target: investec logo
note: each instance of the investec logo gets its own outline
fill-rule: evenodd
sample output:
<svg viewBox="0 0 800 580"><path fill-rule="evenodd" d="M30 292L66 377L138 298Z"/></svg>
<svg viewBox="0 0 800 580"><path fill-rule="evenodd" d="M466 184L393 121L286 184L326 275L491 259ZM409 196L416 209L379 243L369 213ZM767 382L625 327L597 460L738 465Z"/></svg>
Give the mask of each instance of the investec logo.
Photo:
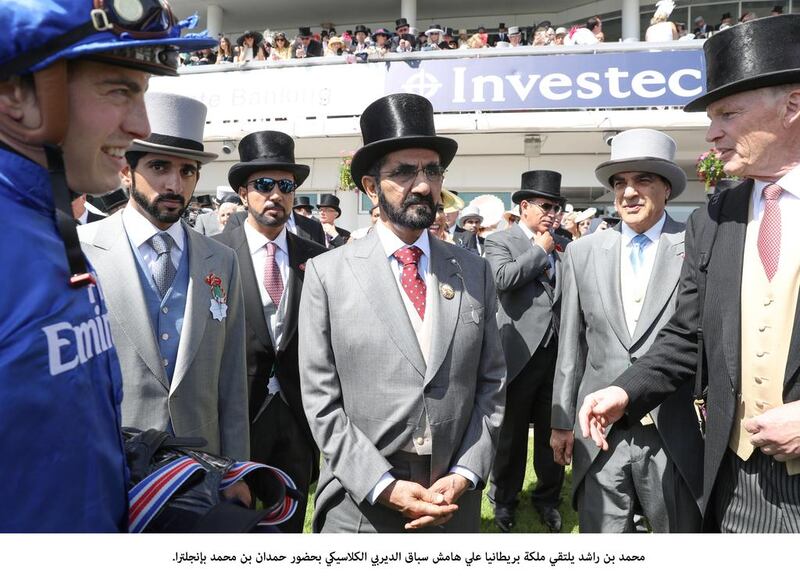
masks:
<svg viewBox="0 0 800 580"><path fill-rule="evenodd" d="M690 98L698 96L703 90L700 71L693 68L683 68L666 75L656 70L643 70L633 73L612 66L604 70L582 72L574 77L561 72L546 74L470 75L469 67L455 66L448 72L453 76L447 81L452 90L451 100L452 104L521 101L557 102L576 98L589 104L594 100L610 100L623 104L626 99L633 98L656 99L666 96L668 92L677 97ZM420 68L401 85L403 90L432 99L444 85L435 75Z"/></svg>
<svg viewBox="0 0 800 580"><path fill-rule="evenodd" d="M50 375L55 376L76 368L79 364L83 364L95 356L108 350L113 346L113 342L107 312L101 316L100 302L103 300L98 287L90 284L87 288L90 303L94 304L94 310L95 316L77 325L66 322L59 322L42 328L47 340ZM74 346L76 353L74 357L65 359L64 347Z"/></svg>

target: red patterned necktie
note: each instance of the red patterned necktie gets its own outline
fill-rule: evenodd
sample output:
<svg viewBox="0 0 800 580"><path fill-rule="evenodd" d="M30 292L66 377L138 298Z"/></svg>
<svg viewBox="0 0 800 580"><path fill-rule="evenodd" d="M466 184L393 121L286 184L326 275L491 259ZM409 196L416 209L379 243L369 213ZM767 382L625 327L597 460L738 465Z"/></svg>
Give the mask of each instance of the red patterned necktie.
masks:
<svg viewBox="0 0 800 580"><path fill-rule="evenodd" d="M422 320L424 320L426 301L426 284L419 274L418 269L419 260L422 254L422 250L415 246L409 246L396 251L393 255L402 266L401 283L404 290Z"/></svg>
<svg viewBox="0 0 800 580"><path fill-rule="evenodd" d="M779 204L779 199L784 189L773 183L766 186L762 191L762 195L765 201L765 205L760 226L758 238L758 251L767 277L771 281L777 270L780 257L781 229L781 220Z"/></svg>
<svg viewBox="0 0 800 580"><path fill-rule="evenodd" d="M281 298L284 288L283 283L275 257L276 247L276 243L270 242L266 244L267 255L265 265L263 284L276 307L279 306Z"/></svg>

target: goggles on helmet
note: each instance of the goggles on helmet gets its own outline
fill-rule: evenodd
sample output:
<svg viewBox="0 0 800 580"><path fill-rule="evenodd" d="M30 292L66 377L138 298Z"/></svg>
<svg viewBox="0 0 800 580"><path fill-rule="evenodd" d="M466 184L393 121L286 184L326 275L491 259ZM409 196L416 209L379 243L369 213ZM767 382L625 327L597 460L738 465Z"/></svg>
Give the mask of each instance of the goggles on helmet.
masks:
<svg viewBox="0 0 800 580"><path fill-rule="evenodd" d="M132 38L138 39L163 37L177 22L168 4L161 0L94 0L94 8L90 14L93 27L98 31L110 31L119 36L125 33Z"/></svg>

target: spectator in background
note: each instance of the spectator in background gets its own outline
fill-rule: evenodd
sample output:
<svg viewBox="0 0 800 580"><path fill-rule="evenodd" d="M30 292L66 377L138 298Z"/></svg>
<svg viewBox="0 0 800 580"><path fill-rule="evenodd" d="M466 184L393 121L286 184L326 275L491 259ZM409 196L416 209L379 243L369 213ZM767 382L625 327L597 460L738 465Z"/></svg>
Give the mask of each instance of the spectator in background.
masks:
<svg viewBox="0 0 800 580"><path fill-rule="evenodd" d="M568 31L565 27L558 27L555 31L555 35L553 41L553 45L564 46L564 41Z"/></svg>
<svg viewBox="0 0 800 580"><path fill-rule="evenodd" d="M522 36L518 26L513 26L508 28L508 42L511 47L516 47L521 46L522 42Z"/></svg>
<svg viewBox="0 0 800 580"><path fill-rule="evenodd" d="M328 45L323 56L328 57L336 57L341 56L344 52L344 42L340 37L336 36L331 36L328 41Z"/></svg>
<svg viewBox="0 0 800 580"><path fill-rule="evenodd" d="M373 45L368 48L368 53L375 56L382 57L390 50L390 34L388 30L384 28L380 28L372 35Z"/></svg>
<svg viewBox="0 0 800 580"><path fill-rule="evenodd" d="M239 63L247 62L253 60L257 57L258 46L263 40L263 36L261 33L253 31L246 31L237 41L237 49L236 62Z"/></svg>
<svg viewBox="0 0 800 580"><path fill-rule="evenodd" d="M298 35L292 46L292 58L298 58L319 57L324 55L322 43L312 38L310 27L300 27Z"/></svg>
<svg viewBox="0 0 800 580"><path fill-rule="evenodd" d="M406 18L400 18L396 20L395 35L391 39L391 51L396 52L399 46L403 36L408 35L410 31L410 26Z"/></svg>
<svg viewBox="0 0 800 580"><path fill-rule="evenodd" d="M223 228L227 222L229 217L234 213L239 210L242 206L239 204L231 202L225 202L219 207L218 212L218 219L220 224Z"/></svg>
<svg viewBox="0 0 800 580"><path fill-rule="evenodd" d="M576 214L574 218L574 221L577 227L577 231L578 235L575 239L588 235L591 225L592 218L596 215L598 209L591 207Z"/></svg>
<svg viewBox="0 0 800 580"><path fill-rule="evenodd" d="M645 41L650 42L666 42L676 40L679 38L677 27L673 22L668 20L673 10L675 5L673 0L660 0L656 5L656 10L654 15L651 19L650 24L645 34Z"/></svg>
<svg viewBox="0 0 800 580"><path fill-rule="evenodd" d="M533 35L532 46L546 46L548 43L547 28L539 26L535 30Z"/></svg>
<svg viewBox="0 0 800 580"><path fill-rule="evenodd" d="M313 214L313 206L308 196L295 196L295 202L293 206L293 211L305 217L311 218Z"/></svg>
<svg viewBox="0 0 800 580"><path fill-rule="evenodd" d="M371 40L369 38L369 30L363 25L357 25L355 28L355 41L351 48L351 52L355 53L367 52L372 44Z"/></svg>
<svg viewBox="0 0 800 580"><path fill-rule="evenodd" d="M449 27L444 27L442 37L442 41L440 44L440 48L445 49L454 49L458 48L458 44L457 40L453 35L453 29Z"/></svg>
<svg viewBox="0 0 800 580"><path fill-rule="evenodd" d="M739 20L740 23L746 22L754 19L758 17L752 12L746 11L741 16Z"/></svg>
<svg viewBox="0 0 800 580"><path fill-rule="evenodd" d="M785 12L784 11L783 5L775 5L772 9L770 13L770 16L774 16L781 15Z"/></svg>
<svg viewBox="0 0 800 580"><path fill-rule="evenodd" d="M443 32L444 32L440 25L434 24L425 33L428 39L426 44L425 44L419 49L422 51L441 50L439 46Z"/></svg>
<svg viewBox="0 0 800 580"><path fill-rule="evenodd" d="M720 31L724 30L728 28L733 25L733 20L730 12L726 12L722 15L718 29Z"/></svg>
<svg viewBox="0 0 800 580"><path fill-rule="evenodd" d="M350 232L342 228L335 226L335 220L341 216L341 210L339 206L339 198L331 194L322 194L317 205L319 213L319 220L322 224L323 229L325 233L325 246L329 248L339 247L345 244L350 236Z"/></svg>
<svg viewBox="0 0 800 580"><path fill-rule="evenodd" d="M469 39L466 29L459 29L459 35L457 40L458 44L458 48L463 48L468 47L468 43Z"/></svg>
<svg viewBox="0 0 800 580"><path fill-rule="evenodd" d="M234 51L228 38L223 36L219 40L218 45L217 58L216 63L230 62L234 62L235 58Z"/></svg>
<svg viewBox="0 0 800 580"><path fill-rule="evenodd" d="M475 49L487 48L487 45L483 39L483 35L477 33L472 35L469 39L467 43L466 48Z"/></svg>
<svg viewBox="0 0 800 580"><path fill-rule="evenodd" d="M287 60L291 59L291 48L284 32L279 32L275 34L273 46L270 55L270 60Z"/></svg>
<svg viewBox="0 0 800 580"><path fill-rule="evenodd" d="M714 27L706 23L702 16L697 16L694 21L695 26L694 31L695 38L701 39L702 38L707 38L710 33L713 33Z"/></svg>

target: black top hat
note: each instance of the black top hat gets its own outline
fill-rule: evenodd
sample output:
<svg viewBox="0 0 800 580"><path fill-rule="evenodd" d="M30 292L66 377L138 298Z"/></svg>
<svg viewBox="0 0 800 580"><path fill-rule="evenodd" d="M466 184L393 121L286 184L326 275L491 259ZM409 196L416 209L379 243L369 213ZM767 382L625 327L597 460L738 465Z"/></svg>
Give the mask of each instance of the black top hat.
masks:
<svg viewBox="0 0 800 580"><path fill-rule="evenodd" d="M284 133L276 131L259 131L245 136L240 142L238 146L240 161L231 167L228 174L229 184L234 191L238 191L239 187L244 185L247 178L254 172L271 169L285 170L293 174L296 183L299 187L308 176L310 171L309 166L295 163L294 142L290 136Z"/></svg>
<svg viewBox="0 0 800 580"><path fill-rule="evenodd" d="M555 171L543 170L532 170L522 174L521 179L521 189L512 195L512 200L514 204L518 204L523 200L538 197L546 198L554 200L562 204L566 203L566 199L560 194L561 174Z"/></svg>
<svg viewBox="0 0 800 580"><path fill-rule="evenodd" d="M106 213L110 214L116 209L128 203L128 196L123 188L119 188L106 194L91 196L91 203L98 209Z"/></svg>
<svg viewBox="0 0 800 580"><path fill-rule="evenodd" d="M351 172L357 187L362 188L362 179L373 164L387 154L402 149L419 148L430 149L439 153L441 166L447 167L455 156L458 146L456 140L436 135L432 103L422 96L406 93L388 95L373 102L363 112L360 121L362 136L364 145L354 154L351 165Z"/></svg>
<svg viewBox="0 0 800 580"><path fill-rule="evenodd" d="M366 33L364 34L369 34L368 29L363 25L357 25L354 30L354 34L361 32Z"/></svg>
<svg viewBox="0 0 800 580"><path fill-rule="evenodd" d="M303 37L311 37L312 35L310 27L299 27L299 32L298 36Z"/></svg>
<svg viewBox="0 0 800 580"><path fill-rule="evenodd" d="M729 28L713 36L704 43L706 66L706 93L685 105L684 110L690 112L704 111L709 104L730 95L760 88L800 82L800 14L788 14L779 16L755 19Z"/></svg>
<svg viewBox="0 0 800 580"><path fill-rule="evenodd" d="M406 26L410 26L406 18L400 18L395 21L396 23L396 30L402 27Z"/></svg>
<svg viewBox="0 0 800 580"><path fill-rule="evenodd" d="M310 196L296 196L294 206L293 204L293 209L304 208L311 210L313 206L310 201Z"/></svg>
<svg viewBox="0 0 800 580"><path fill-rule="evenodd" d="M339 198L332 194L321 194L316 208L328 207L333 208L337 212L337 216L341 216L341 210L339 206Z"/></svg>

